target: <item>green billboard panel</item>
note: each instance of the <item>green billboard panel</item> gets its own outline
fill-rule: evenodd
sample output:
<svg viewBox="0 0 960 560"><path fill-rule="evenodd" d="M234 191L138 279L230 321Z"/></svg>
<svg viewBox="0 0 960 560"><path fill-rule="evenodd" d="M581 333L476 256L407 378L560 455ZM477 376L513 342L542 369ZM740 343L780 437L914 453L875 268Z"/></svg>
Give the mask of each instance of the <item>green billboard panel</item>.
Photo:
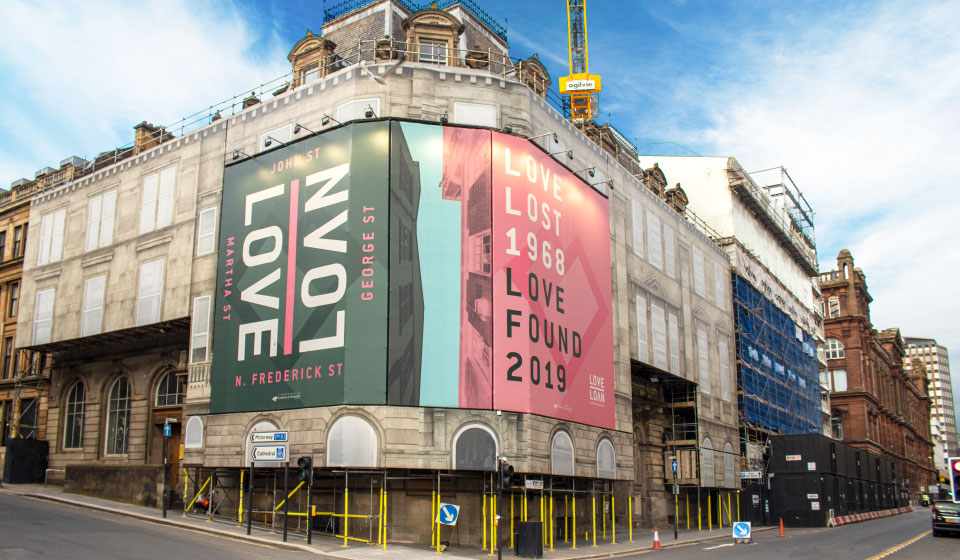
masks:
<svg viewBox="0 0 960 560"><path fill-rule="evenodd" d="M389 123L361 123L293 143L226 168L224 178L211 380L211 412L256 411L342 404L382 404L386 402L387 295Z"/></svg>

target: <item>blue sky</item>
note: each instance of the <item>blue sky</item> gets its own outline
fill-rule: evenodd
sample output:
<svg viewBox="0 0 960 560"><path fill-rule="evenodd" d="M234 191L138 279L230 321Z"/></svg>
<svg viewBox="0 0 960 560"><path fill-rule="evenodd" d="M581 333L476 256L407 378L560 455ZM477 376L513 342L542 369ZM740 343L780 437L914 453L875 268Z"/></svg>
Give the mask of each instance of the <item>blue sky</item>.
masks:
<svg viewBox="0 0 960 560"><path fill-rule="evenodd" d="M601 116L642 147L641 154L733 155L750 171L784 165L815 209L821 270L833 269L838 249L849 248L866 275L874 300L873 321L878 328L897 326L907 335L935 337L960 360L960 299L954 286L960 272L960 234L954 224L960 205L954 186L960 123L960 2L767 2L591 0L587 6L591 72L602 75ZM167 124L289 72L286 54L307 28L320 31L323 1L170 0L161 2L6 0L0 26L0 186L71 156L89 157L130 142L136 122ZM478 3L498 21L506 21L512 56L524 58L537 51L555 79L568 73L564 0L483 0Z"/></svg>

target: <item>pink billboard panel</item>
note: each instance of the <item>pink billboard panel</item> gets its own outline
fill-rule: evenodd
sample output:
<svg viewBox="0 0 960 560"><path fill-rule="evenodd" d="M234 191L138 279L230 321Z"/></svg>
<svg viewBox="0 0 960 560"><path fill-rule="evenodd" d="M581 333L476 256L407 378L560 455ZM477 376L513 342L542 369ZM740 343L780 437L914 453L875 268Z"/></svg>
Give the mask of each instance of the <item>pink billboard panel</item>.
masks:
<svg viewBox="0 0 960 560"><path fill-rule="evenodd" d="M526 139L493 132L492 150L493 180L493 369L494 409L531 413L611 429L615 429L614 368L611 299L611 265L608 200Z"/></svg>

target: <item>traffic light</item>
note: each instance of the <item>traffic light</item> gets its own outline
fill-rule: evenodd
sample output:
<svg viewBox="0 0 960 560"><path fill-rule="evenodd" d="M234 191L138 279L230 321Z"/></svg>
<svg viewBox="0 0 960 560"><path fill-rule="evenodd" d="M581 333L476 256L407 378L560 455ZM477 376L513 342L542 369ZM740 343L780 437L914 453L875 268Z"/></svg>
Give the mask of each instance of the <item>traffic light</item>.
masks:
<svg viewBox="0 0 960 560"><path fill-rule="evenodd" d="M312 479L312 458L308 456L298 458L297 464L299 471L298 475L300 480L310 483Z"/></svg>
<svg viewBox="0 0 960 560"><path fill-rule="evenodd" d="M958 490L960 490L960 457L950 457L948 461L950 476L952 497L953 503L960 503L960 499L958 499Z"/></svg>
<svg viewBox="0 0 960 560"><path fill-rule="evenodd" d="M510 487L513 485L514 467L505 461L500 461L501 487Z"/></svg>

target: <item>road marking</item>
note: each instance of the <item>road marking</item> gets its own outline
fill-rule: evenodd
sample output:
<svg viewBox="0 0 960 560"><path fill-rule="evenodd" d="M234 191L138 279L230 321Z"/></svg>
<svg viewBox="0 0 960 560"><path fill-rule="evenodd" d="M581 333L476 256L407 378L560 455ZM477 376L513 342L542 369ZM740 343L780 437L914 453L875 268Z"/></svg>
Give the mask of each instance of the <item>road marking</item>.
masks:
<svg viewBox="0 0 960 560"><path fill-rule="evenodd" d="M735 544L733 543L728 543L730 544L726 544L709 547L704 548L704 550L711 550L719 548L735 546Z"/></svg>
<svg viewBox="0 0 960 560"><path fill-rule="evenodd" d="M886 557L900 550L913 543L930 534L932 532L928 530L902 543L888 549L874 556L868 558L865 560L878 560Z"/></svg>

